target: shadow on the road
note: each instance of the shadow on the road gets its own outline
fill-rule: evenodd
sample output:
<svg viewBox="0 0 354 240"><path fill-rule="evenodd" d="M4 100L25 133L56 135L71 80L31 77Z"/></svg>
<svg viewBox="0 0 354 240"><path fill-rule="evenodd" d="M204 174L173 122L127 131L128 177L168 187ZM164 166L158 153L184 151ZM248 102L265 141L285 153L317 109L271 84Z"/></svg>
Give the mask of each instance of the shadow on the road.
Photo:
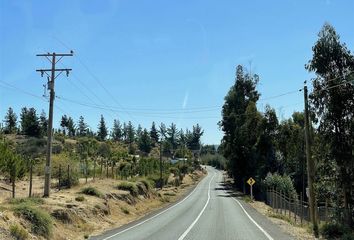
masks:
<svg viewBox="0 0 354 240"><path fill-rule="evenodd" d="M221 197L229 197L227 198L234 197L241 197L245 195L242 192L236 191L232 185L228 182L222 182L218 185L220 185L220 187L217 187L213 189L216 190L224 191L224 194L219 194L216 196Z"/></svg>

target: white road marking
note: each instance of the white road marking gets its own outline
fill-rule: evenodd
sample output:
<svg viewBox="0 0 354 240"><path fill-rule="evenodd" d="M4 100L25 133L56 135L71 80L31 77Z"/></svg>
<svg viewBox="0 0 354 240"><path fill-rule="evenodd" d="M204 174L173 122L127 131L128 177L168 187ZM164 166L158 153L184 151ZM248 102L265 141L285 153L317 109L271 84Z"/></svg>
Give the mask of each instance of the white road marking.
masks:
<svg viewBox="0 0 354 240"><path fill-rule="evenodd" d="M246 215L259 229L269 240L274 240L259 224L250 216L238 200L233 197L231 198L239 205Z"/></svg>
<svg viewBox="0 0 354 240"><path fill-rule="evenodd" d="M178 239L179 240L183 240L194 226L197 222L205 210L210 200L210 186L212 181L216 174L216 172L211 179L209 183L208 192L208 197L207 201L204 206L203 208L197 217L192 223L186 230Z"/></svg>
<svg viewBox="0 0 354 240"><path fill-rule="evenodd" d="M147 222L151 220L172 209L181 204L185 201L195 192L197 188L200 184L202 182L199 182L192 192L182 200L179 202L161 212L149 218L144 220L144 221L137 223L137 224L130 227L112 235L107 237L101 240L106 240L111 239L111 238L121 234L130 230ZM210 187L210 182L209 184L209 189ZM215 176L214 174L213 178Z"/></svg>

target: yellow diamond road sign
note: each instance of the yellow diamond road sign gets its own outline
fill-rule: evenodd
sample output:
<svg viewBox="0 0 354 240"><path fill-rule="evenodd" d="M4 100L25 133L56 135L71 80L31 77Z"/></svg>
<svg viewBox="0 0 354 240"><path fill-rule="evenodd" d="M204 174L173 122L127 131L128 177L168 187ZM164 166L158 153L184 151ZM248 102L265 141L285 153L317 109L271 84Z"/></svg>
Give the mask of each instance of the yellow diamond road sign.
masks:
<svg viewBox="0 0 354 240"><path fill-rule="evenodd" d="M255 181L251 176L247 181L247 182L251 187L255 182Z"/></svg>

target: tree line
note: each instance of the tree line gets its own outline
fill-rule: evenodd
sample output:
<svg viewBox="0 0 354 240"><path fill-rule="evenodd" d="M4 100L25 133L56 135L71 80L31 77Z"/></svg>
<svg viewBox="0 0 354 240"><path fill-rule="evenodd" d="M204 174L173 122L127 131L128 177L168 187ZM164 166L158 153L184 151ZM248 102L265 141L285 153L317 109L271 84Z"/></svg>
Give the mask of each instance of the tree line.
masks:
<svg viewBox="0 0 354 240"><path fill-rule="evenodd" d="M318 39L312 48L313 56L304 67L316 76L311 80L312 88L309 96L310 112L310 134L311 154L316 166L316 175L315 188L317 201L326 201L338 209L338 216L332 216L353 227L353 214L354 194L353 190L354 174L354 71L354 56L340 38L333 27L326 23L318 34ZM279 181L270 181L271 176L283 176L286 181L290 178L293 186L288 187L288 191L294 191L304 194L307 181L304 126L305 121L304 112L294 112L289 119L279 121L275 111L271 106L267 105L263 113L256 108L261 95L256 88L260 78L257 74L247 73L243 66L237 66L235 82L225 97L225 102L222 109L222 119L219 124L224 133L223 139L218 151L222 153L226 159L226 167L229 173L234 179L239 188L245 188L245 181L250 177L255 178L258 184L255 185L256 191L261 192L260 185L273 183L273 187L279 187Z"/></svg>
<svg viewBox="0 0 354 240"><path fill-rule="evenodd" d="M166 182L171 170L181 180L186 173L198 167L195 161L201 149L201 137L204 132L198 123L190 129L177 129L176 124L172 123L167 126L163 123L157 126L153 121L149 129L143 127L139 124L136 128L131 121L121 123L118 119L114 120L112 128L108 129L105 119L101 116L95 133L85 121L81 115L76 123L71 116L63 115L60 120L60 128L54 129L53 156L54 160L52 164L53 176L59 180L59 187L69 187L78 183L78 178L83 177L87 179L105 176L109 177L126 179L135 176L145 176L158 185ZM28 174L29 178L29 196L32 196L32 174L43 175L43 169L39 168L44 161L46 150L46 141L48 121L44 110L38 115L36 109L25 107L21 109L20 118L10 106L3 121L4 125L1 129L3 139L0 143L0 174L12 184L12 193L15 198L15 183L17 179L21 179ZM159 157L164 159L173 158L189 159L183 163L173 166L167 161L163 161L163 182L161 183Z"/></svg>
<svg viewBox="0 0 354 240"><path fill-rule="evenodd" d="M162 123L158 126L153 121L150 129L144 128L139 124L136 128L131 121L121 123L118 119L114 119L112 129L110 131L102 114L95 133L86 122L83 116L80 116L76 124L72 117L63 114L60 121L60 128L54 130L56 136L63 136L71 138L88 137L95 138L100 141L110 140L124 143L129 145L129 151L132 155L138 150L143 153L149 154L152 148L163 139L164 149L168 149L165 153L173 157L177 154L178 157L181 157L183 149L188 149L192 151L200 151L201 143L200 139L204 132L199 124L192 126L192 130L186 129L177 129L176 124L172 123L168 126ZM1 130L6 134L20 134L32 137L45 137L47 133L48 120L44 111L38 116L36 109L24 107L21 111L19 122L16 114L10 106L3 121L5 126Z"/></svg>

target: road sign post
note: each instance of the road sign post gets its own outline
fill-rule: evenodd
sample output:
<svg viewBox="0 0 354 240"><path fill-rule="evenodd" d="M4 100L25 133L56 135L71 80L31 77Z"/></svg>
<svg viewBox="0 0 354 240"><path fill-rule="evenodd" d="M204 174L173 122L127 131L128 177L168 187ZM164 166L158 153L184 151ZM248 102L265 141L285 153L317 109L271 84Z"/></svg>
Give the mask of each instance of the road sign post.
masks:
<svg viewBox="0 0 354 240"><path fill-rule="evenodd" d="M247 182L250 186L250 188L251 200L253 200L253 185L255 182L255 181L251 176L247 181Z"/></svg>

